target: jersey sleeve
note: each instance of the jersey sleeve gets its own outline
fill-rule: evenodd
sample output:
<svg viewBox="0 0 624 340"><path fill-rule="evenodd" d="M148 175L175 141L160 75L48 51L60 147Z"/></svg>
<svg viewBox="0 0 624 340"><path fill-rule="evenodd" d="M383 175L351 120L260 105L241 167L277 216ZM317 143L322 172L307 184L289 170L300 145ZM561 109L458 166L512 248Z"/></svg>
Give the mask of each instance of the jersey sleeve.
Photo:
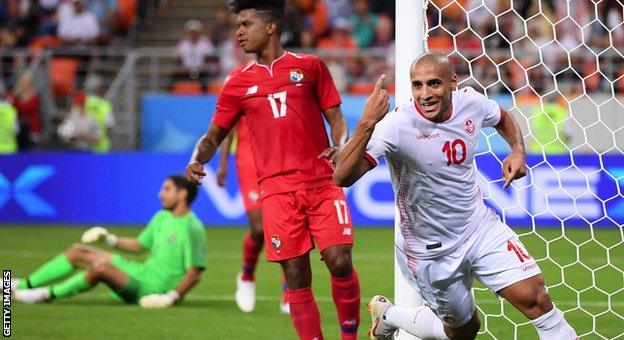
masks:
<svg viewBox="0 0 624 340"><path fill-rule="evenodd" d="M372 135L367 145L365 156L366 160L374 166L378 164L382 157L390 154L396 151L398 143L398 132L391 112L388 114L376 125Z"/></svg>
<svg viewBox="0 0 624 340"><path fill-rule="evenodd" d="M193 225L188 231L188 237L185 244L184 253L184 260L183 258L184 268L187 270L192 267L196 267L203 270L206 265L206 241L204 229L200 221L192 221Z"/></svg>
<svg viewBox="0 0 624 340"><path fill-rule="evenodd" d="M154 230L157 226L160 220L161 212L158 212L152 217L150 221L147 225L141 232L138 236L137 239L140 245L145 249L151 249L153 242L153 238Z"/></svg>
<svg viewBox="0 0 624 340"><path fill-rule="evenodd" d="M489 99L482 94L478 92L473 89L471 89L473 93L472 95L478 100L482 103L483 111L483 127L492 127L498 124L501 118L501 109L498 103L491 99Z"/></svg>
<svg viewBox="0 0 624 340"><path fill-rule="evenodd" d="M234 88L232 85L232 76L228 76L218 96L215 112L213 116L213 123L224 129L232 129L242 114L242 110L240 106L240 101L235 94Z"/></svg>
<svg viewBox="0 0 624 340"><path fill-rule="evenodd" d="M316 81L315 87L318 100L321 110L323 111L341 104L341 99L330 72L325 63L319 58L317 58L315 63Z"/></svg>

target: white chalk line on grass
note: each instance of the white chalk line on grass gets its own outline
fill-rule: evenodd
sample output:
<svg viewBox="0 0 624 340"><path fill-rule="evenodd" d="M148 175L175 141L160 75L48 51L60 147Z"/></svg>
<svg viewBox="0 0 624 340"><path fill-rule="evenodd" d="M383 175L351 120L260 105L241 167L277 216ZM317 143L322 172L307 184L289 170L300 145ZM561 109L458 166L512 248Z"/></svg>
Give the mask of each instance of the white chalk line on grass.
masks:
<svg viewBox="0 0 624 340"><path fill-rule="evenodd" d="M36 251L24 250L20 251L0 252L0 258L39 258L43 259L50 258L58 253L43 251ZM206 258L209 262L211 260L222 261L240 261L242 257L242 253L238 252L221 252L214 254L208 253ZM363 261L393 261L393 256L386 253L368 253L366 254L354 254L353 258L356 261L362 260ZM600 265L605 263L605 258L601 257L585 257L582 262L586 264L596 264ZM312 259L319 254L312 254ZM110 250L104 249L103 250L111 252ZM568 261L565 265L569 265ZM123 252L119 253L123 255Z"/></svg>
<svg viewBox="0 0 624 340"><path fill-rule="evenodd" d="M195 294L191 293L184 299L191 301L200 301L204 302L213 301L228 301L235 302L234 295L213 295ZM281 300L281 295L257 295L255 300L262 302L277 302ZM581 303L581 307L601 307L608 308L609 306L608 301L589 301ZM499 305L501 300L489 298L491 299L477 299L477 305ZM575 301L569 300L557 300L556 305L575 307L579 304ZM333 299L328 296L315 296L316 302L327 303L333 303ZM611 308L615 308L624 307L624 301L616 301L611 303ZM104 294L94 294L92 296L104 298L108 296Z"/></svg>
<svg viewBox="0 0 624 340"><path fill-rule="evenodd" d="M234 295L195 295L189 295L189 299L203 301L234 301ZM583 307L608 307L608 303L605 301L592 301L590 302L584 302L580 305ZM256 299L264 302L279 301L282 296L263 295L259 295ZM476 304L496 305L500 304L500 300L496 299L479 299ZM578 305L576 301L568 300L556 300L557 305L576 306ZM329 303L333 303L333 299L328 296L315 296L315 298L318 302ZM624 301L611 302L611 307L624 307Z"/></svg>

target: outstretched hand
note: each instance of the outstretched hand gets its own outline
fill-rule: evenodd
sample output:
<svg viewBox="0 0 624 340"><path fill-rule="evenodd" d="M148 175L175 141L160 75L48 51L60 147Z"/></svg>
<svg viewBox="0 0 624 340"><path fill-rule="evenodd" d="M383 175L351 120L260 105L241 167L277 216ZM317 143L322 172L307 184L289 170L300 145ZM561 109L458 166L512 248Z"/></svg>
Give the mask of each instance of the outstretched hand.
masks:
<svg viewBox="0 0 624 340"><path fill-rule="evenodd" d="M385 116L389 109L389 96L388 92L384 87L385 78L385 74L382 74L378 79L376 83L373 91L367 100L365 105L362 119L367 120L371 120L376 123L382 120Z"/></svg>
<svg viewBox="0 0 624 340"><path fill-rule="evenodd" d="M525 158L523 154L519 153L511 153L503 162L503 168L502 170L505 181L503 188L507 188L513 180L522 178L522 177L526 176L527 171L526 167Z"/></svg>

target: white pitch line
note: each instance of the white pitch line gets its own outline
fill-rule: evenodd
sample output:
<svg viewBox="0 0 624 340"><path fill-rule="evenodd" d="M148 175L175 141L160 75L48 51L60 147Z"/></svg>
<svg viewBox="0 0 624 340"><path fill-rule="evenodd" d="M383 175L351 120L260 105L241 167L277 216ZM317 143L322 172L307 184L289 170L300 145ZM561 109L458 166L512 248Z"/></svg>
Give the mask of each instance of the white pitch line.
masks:
<svg viewBox="0 0 624 340"><path fill-rule="evenodd" d="M191 292L185 300L196 301L235 301L234 295L216 295L192 294ZM267 302L275 302L280 301L282 295L260 295L256 296L256 301ZM589 301L581 303L580 307L601 307L608 308L609 306L607 301ZM496 299L477 299L477 305L500 305L500 300ZM556 305L576 307L579 306L576 301L568 300L557 300ZM315 296L315 301L323 303L333 303L333 299L328 296ZM615 308L624 307L624 301L616 301L611 303L611 308ZM92 294L98 297L106 298L107 296L103 294Z"/></svg>
<svg viewBox="0 0 624 340"><path fill-rule="evenodd" d="M0 253L0 258L50 258L59 253L42 251L31 251L26 250L22 251L13 251L5 253ZM393 256L386 253L368 253L366 254L354 254L353 257L355 261L393 261ZM229 261L227 260L238 261L242 258L242 253L238 252L220 252L215 254L207 254L206 260ZM588 264L604 264L606 258L600 257L588 257L584 259L583 263ZM312 254L313 258L319 254ZM566 264L567 267L570 264Z"/></svg>

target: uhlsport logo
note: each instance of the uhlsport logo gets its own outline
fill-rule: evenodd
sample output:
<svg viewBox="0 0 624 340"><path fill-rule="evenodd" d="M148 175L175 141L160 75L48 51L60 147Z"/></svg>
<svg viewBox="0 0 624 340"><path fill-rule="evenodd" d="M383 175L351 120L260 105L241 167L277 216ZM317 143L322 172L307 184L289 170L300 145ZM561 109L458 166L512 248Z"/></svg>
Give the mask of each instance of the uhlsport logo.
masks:
<svg viewBox="0 0 624 340"><path fill-rule="evenodd" d="M0 212L12 198L29 216L52 216L56 214L56 210L53 206L38 195L34 191L38 186L50 179L55 173L55 169L51 166L36 165L27 167L12 183L0 172Z"/></svg>

